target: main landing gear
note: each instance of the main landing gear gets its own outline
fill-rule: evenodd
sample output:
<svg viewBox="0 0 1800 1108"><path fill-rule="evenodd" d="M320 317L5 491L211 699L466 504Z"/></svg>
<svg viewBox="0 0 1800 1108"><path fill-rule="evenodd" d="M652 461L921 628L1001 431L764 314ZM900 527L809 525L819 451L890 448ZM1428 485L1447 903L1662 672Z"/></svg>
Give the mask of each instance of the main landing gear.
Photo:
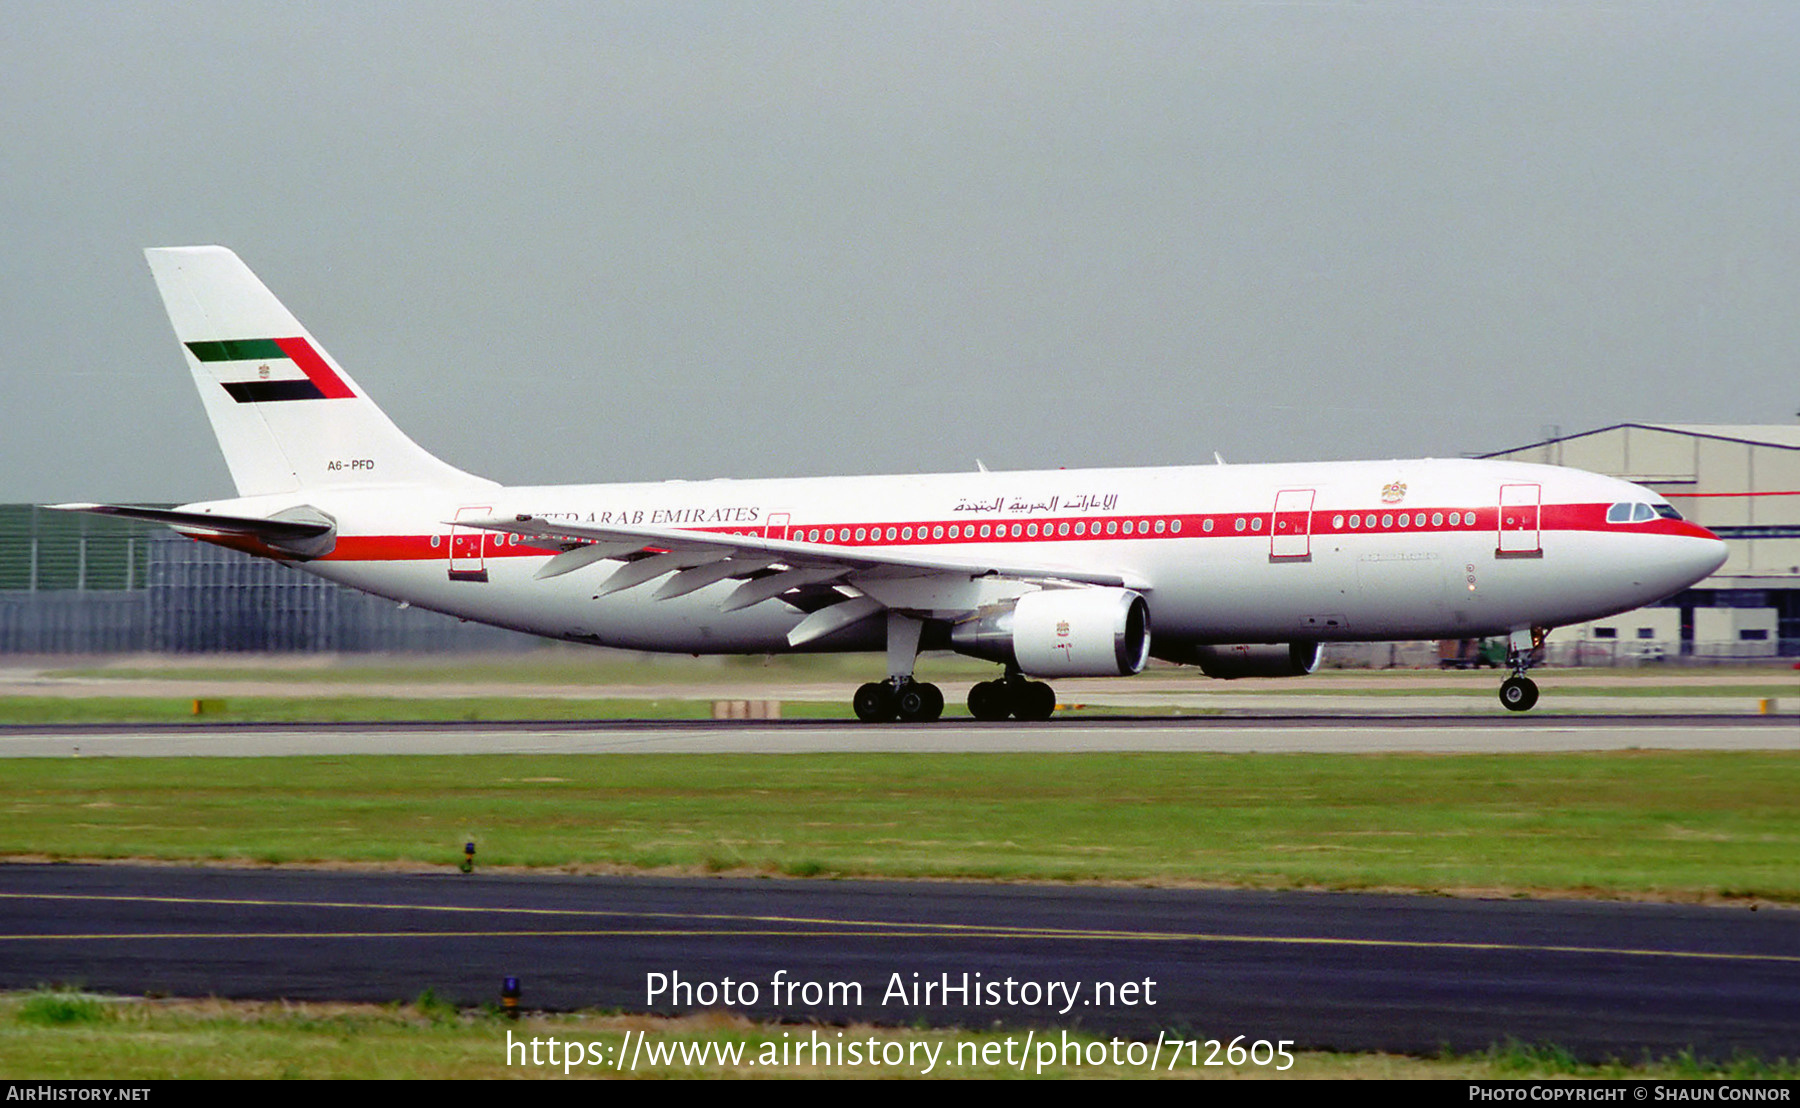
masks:
<svg viewBox="0 0 1800 1108"><path fill-rule="evenodd" d="M934 683L914 681L909 675L884 681L867 683L859 687L853 699L853 706L858 719L867 722L891 721L897 718L903 722L928 722L940 718L945 702L941 691Z"/></svg>
<svg viewBox="0 0 1800 1108"><path fill-rule="evenodd" d="M945 702L941 690L934 684L903 677L861 685L853 698L853 706L858 719L868 723L897 720L904 722L929 722L940 718ZM967 703L970 713L978 720L996 721L1014 718L1025 721L1040 721L1050 719L1056 709L1056 697L1051 687L1043 682L1025 680L1019 673L1009 673L1005 678L975 684L970 690Z"/></svg>
<svg viewBox="0 0 1800 1108"><path fill-rule="evenodd" d="M1043 682L1026 680L1017 670L1010 670L1003 678L974 685L969 692L967 703L970 713L978 720L998 721L1011 717L1026 721L1048 720L1056 709L1056 697L1051 687Z"/></svg>
<svg viewBox="0 0 1800 1108"><path fill-rule="evenodd" d="M886 681L870 682L859 687L853 698L853 707L858 719L867 722L883 722L898 719L904 722L929 722L939 718L945 705L942 691L932 683L915 681L912 674L924 625L922 620L889 610L887 622L887 656L890 675Z"/></svg>
<svg viewBox="0 0 1800 1108"><path fill-rule="evenodd" d="M1513 675L1503 682L1499 691L1499 698L1503 706L1511 711L1521 712L1529 710L1537 703L1539 696L1538 686L1524 674L1534 664L1548 634L1549 628L1533 628L1527 631L1515 631L1509 636L1507 659Z"/></svg>
<svg viewBox="0 0 1800 1108"><path fill-rule="evenodd" d="M866 722L929 722L940 718L945 703L942 691L934 684L914 680L912 673L923 628L923 620L889 610L887 630L887 658L890 675L885 681L868 682L857 689L852 702L857 719ZM976 684L968 694L969 712L978 720L1001 720L1011 717L1026 721L1049 720L1056 708L1056 695L1048 684L1028 680L1010 665L1002 678Z"/></svg>

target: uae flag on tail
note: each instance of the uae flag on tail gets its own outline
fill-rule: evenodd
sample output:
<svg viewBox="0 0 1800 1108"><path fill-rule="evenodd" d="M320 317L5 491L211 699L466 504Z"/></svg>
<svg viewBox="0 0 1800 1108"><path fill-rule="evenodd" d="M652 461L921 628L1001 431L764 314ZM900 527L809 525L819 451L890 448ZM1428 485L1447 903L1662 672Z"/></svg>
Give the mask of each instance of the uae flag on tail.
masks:
<svg viewBox="0 0 1800 1108"><path fill-rule="evenodd" d="M190 342L184 344L199 362L209 364L222 387L238 403L350 398L356 395L304 337Z"/></svg>

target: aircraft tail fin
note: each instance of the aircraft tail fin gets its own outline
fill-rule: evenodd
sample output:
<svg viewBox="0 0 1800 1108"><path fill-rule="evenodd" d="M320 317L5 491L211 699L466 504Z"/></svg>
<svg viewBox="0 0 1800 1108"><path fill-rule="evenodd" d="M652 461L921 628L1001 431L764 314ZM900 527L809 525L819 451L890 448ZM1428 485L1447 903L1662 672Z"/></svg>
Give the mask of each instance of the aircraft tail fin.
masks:
<svg viewBox="0 0 1800 1108"><path fill-rule="evenodd" d="M334 486L492 484L440 461L403 434L233 252L219 245L146 249L148 263L240 496L252 496Z"/></svg>

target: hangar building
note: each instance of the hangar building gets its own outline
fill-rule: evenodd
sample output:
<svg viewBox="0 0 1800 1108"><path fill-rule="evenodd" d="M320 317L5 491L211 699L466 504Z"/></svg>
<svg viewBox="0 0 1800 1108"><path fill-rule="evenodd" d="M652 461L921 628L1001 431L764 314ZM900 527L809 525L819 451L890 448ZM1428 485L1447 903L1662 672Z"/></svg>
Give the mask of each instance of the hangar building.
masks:
<svg viewBox="0 0 1800 1108"><path fill-rule="evenodd" d="M1683 515L1718 534L1729 546L1728 560L1715 574L1658 606L1558 631L1551 642L1580 643L1591 661L1604 662L1608 653L1649 659L1674 654L1697 657L1748 658L1800 654L1800 426L1623 423L1567 436L1557 436L1483 457L1563 465L1624 478L1662 493Z"/></svg>

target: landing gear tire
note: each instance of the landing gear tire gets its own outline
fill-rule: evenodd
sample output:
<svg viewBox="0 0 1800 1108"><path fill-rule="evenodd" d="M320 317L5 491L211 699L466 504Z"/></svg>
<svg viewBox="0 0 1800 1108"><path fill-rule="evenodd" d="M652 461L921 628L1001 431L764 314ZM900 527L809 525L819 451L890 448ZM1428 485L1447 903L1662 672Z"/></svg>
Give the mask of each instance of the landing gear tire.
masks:
<svg viewBox="0 0 1800 1108"><path fill-rule="evenodd" d="M1021 721L1041 721L1050 719L1056 709L1056 698L1053 689L1044 682L1025 682L1015 691L1013 715Z"/></svg>
<svg viewBox="0 0 1800 1108"><path fill-rule="evenodd" d="M864 722L882 722L894 719L897 711L896 697L891 686L885 682L870 682L859 687L853 698L853 708L858 719Z"/></svg>
<svg viewBox="0 0 1800 1108"><path fill-rule="evenodd" d="M1515 676L1504 681L1499 692L1500 701L1507 710L1519 712L1530 710L1538 701L1539 691L1534 681L1522 676Z"/></svg>
<svg viewBox="0 0 1800 1108"><path fill-rule="evenodd" d="M944 704L944 700L941 690L932 683L910 681L902 686L894 698L895 711L903 722L929 722L940 718Z"/></svg>
<svg viewBox="0 0 1800 1108"><path fill-rule="evenodd" d="M968 711L976 720L995 721L1007 719L1012 713L1012 697L1006 682L1002 680L980 682L970 689L967 700Z"/></svg>

